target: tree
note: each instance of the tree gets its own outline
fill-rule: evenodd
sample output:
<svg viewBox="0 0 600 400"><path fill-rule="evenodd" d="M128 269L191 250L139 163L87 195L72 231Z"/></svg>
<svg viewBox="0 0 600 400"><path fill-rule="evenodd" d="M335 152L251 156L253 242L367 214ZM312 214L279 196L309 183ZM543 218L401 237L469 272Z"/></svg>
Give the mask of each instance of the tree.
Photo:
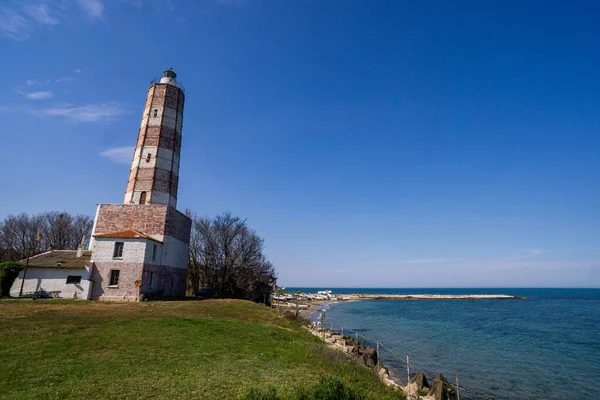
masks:
<svg viewBox="0 0 600 400"><path fill-rule="evenodd" d="M40 214L30 215L24 213L17 215L10 215L0 222L0 260L17 261L51 249L70 250L75 250L84 237L90 238L93 221L89 216L81 215L73 216L65 212L48 212Z"/></svg>
<svg viewBox="0 0 600 400"><path fill-rule="evenodd" d="M40 242L38 234L43 223L43 217L39 215L30 216L24 212L18 215L8 215L0 225L0 241L7 254L7 259L11 261L17 261L34 255L39 250L44 251L45 245Z"/></svg>
<svg viewBox="0 0 600 400"><path fill-rule="evenodd" d="M81 215L73 216L65 212L48 212L41 215L43 216L43 223L40 228L42 237L44 238L46 247L53 249L76 249L83 239L89 236L93 223L92 219L88 216Z"/></svg>
<svg viewBox="0 0 600 400"><path fill-rule="evenodd" d="M264 241L255 231L249 228L245 220L227 213L220 214L213 219L206 217L198 217L188 212L193 221L190 243L190 262L188 276L191 289L195 292L200 287L211 287L216 297L242 298L260 302L268 302L272 291L275 272L272 264L268 261L263 253Z"/></svg>
<svg viewBox="0 0 600 400"><path fill-rule="evenodd" d="M21 263L9 261L0 263L0 296L8 296L11 287L14 281L23 267Z"/></svg>

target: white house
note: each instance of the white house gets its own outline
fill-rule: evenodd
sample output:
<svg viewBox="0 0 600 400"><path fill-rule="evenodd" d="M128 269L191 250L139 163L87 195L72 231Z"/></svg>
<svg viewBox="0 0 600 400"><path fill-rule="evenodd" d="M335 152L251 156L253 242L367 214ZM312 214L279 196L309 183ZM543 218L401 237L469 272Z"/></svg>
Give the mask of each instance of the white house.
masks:
<svg viewBox="0 0 600 400"><path fill-rule="evenodd" d="M79 250L54 250L39 254L30 258L26 268L20 271L18 278L14 282L10 291L10 296L18 298L20 294L24 297L49 297L86 300L90 298L92 285L90 280L92 270L91 251L84 251L80 248Z"/></svg>

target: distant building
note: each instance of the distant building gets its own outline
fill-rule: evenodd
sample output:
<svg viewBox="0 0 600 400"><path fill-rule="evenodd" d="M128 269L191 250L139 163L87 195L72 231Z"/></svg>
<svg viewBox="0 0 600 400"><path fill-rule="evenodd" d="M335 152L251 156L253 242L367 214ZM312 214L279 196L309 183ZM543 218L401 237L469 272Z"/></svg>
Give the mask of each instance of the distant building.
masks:
<svg viewBox="0 0 600 400"><path fill-rule="evenodd" d="M90 280L92 268L91 251L77 250L56 250L45 252L30 258L26 270L21 270L18 277L13 284L10 290L10 296L17 297L21 294L25 297L50 297L86 300L90 298L90 292L91 284Z"/></svg>
<svg viewBox="0 0 600 400"><path fill-rule="evenodd" d="M94 265L92 276L93 286L91 298L103 300L137 300L144 295L171 296L184 296L186 289L191 220L176 209L179 180L179 169L184 100L184 93L177 81L175 71L168 69L160 81L150 84L134 153L123 204L100 204L97 209L90 246L92 253L91 260Z"/></svg>

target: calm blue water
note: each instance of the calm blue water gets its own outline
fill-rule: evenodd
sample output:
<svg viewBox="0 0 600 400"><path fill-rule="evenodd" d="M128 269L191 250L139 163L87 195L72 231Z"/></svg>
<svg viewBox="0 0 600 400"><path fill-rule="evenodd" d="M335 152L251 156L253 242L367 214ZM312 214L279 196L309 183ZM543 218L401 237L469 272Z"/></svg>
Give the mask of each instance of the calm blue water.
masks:
<svg viewBox="0 0 600 400"><path fill-rule="evenodd" d="M525 296L528 300L414 300L410 301L370 300L336 303L329 308L326 316L328 322L358 330L365 335L379 340L392 350L405 358L408 353L414 371L421 370L432 375L439 370L452 382L458 372L461 386L482 392L495 399L600 399L600 289L355 289L332 289L336 294L357 293L415 294L419 293L460 294L496 293ZM394 369L401 381L405 382L406 370L404 365L388 358L386 364ZM324 289L310 288L287 288L311 292Z"/></svg>

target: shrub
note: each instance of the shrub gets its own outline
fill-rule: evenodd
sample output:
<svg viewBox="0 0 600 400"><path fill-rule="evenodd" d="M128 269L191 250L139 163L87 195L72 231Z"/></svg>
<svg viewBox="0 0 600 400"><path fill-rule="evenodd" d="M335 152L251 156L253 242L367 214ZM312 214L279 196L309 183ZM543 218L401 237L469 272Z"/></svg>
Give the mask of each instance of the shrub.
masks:
<svg viewBox="0 0 600 400"><path fill-rule="evenodd" d="M0 263L0 296L8 296L12 285L14 281L23 267L21 263L8 261Z"/></svg>

